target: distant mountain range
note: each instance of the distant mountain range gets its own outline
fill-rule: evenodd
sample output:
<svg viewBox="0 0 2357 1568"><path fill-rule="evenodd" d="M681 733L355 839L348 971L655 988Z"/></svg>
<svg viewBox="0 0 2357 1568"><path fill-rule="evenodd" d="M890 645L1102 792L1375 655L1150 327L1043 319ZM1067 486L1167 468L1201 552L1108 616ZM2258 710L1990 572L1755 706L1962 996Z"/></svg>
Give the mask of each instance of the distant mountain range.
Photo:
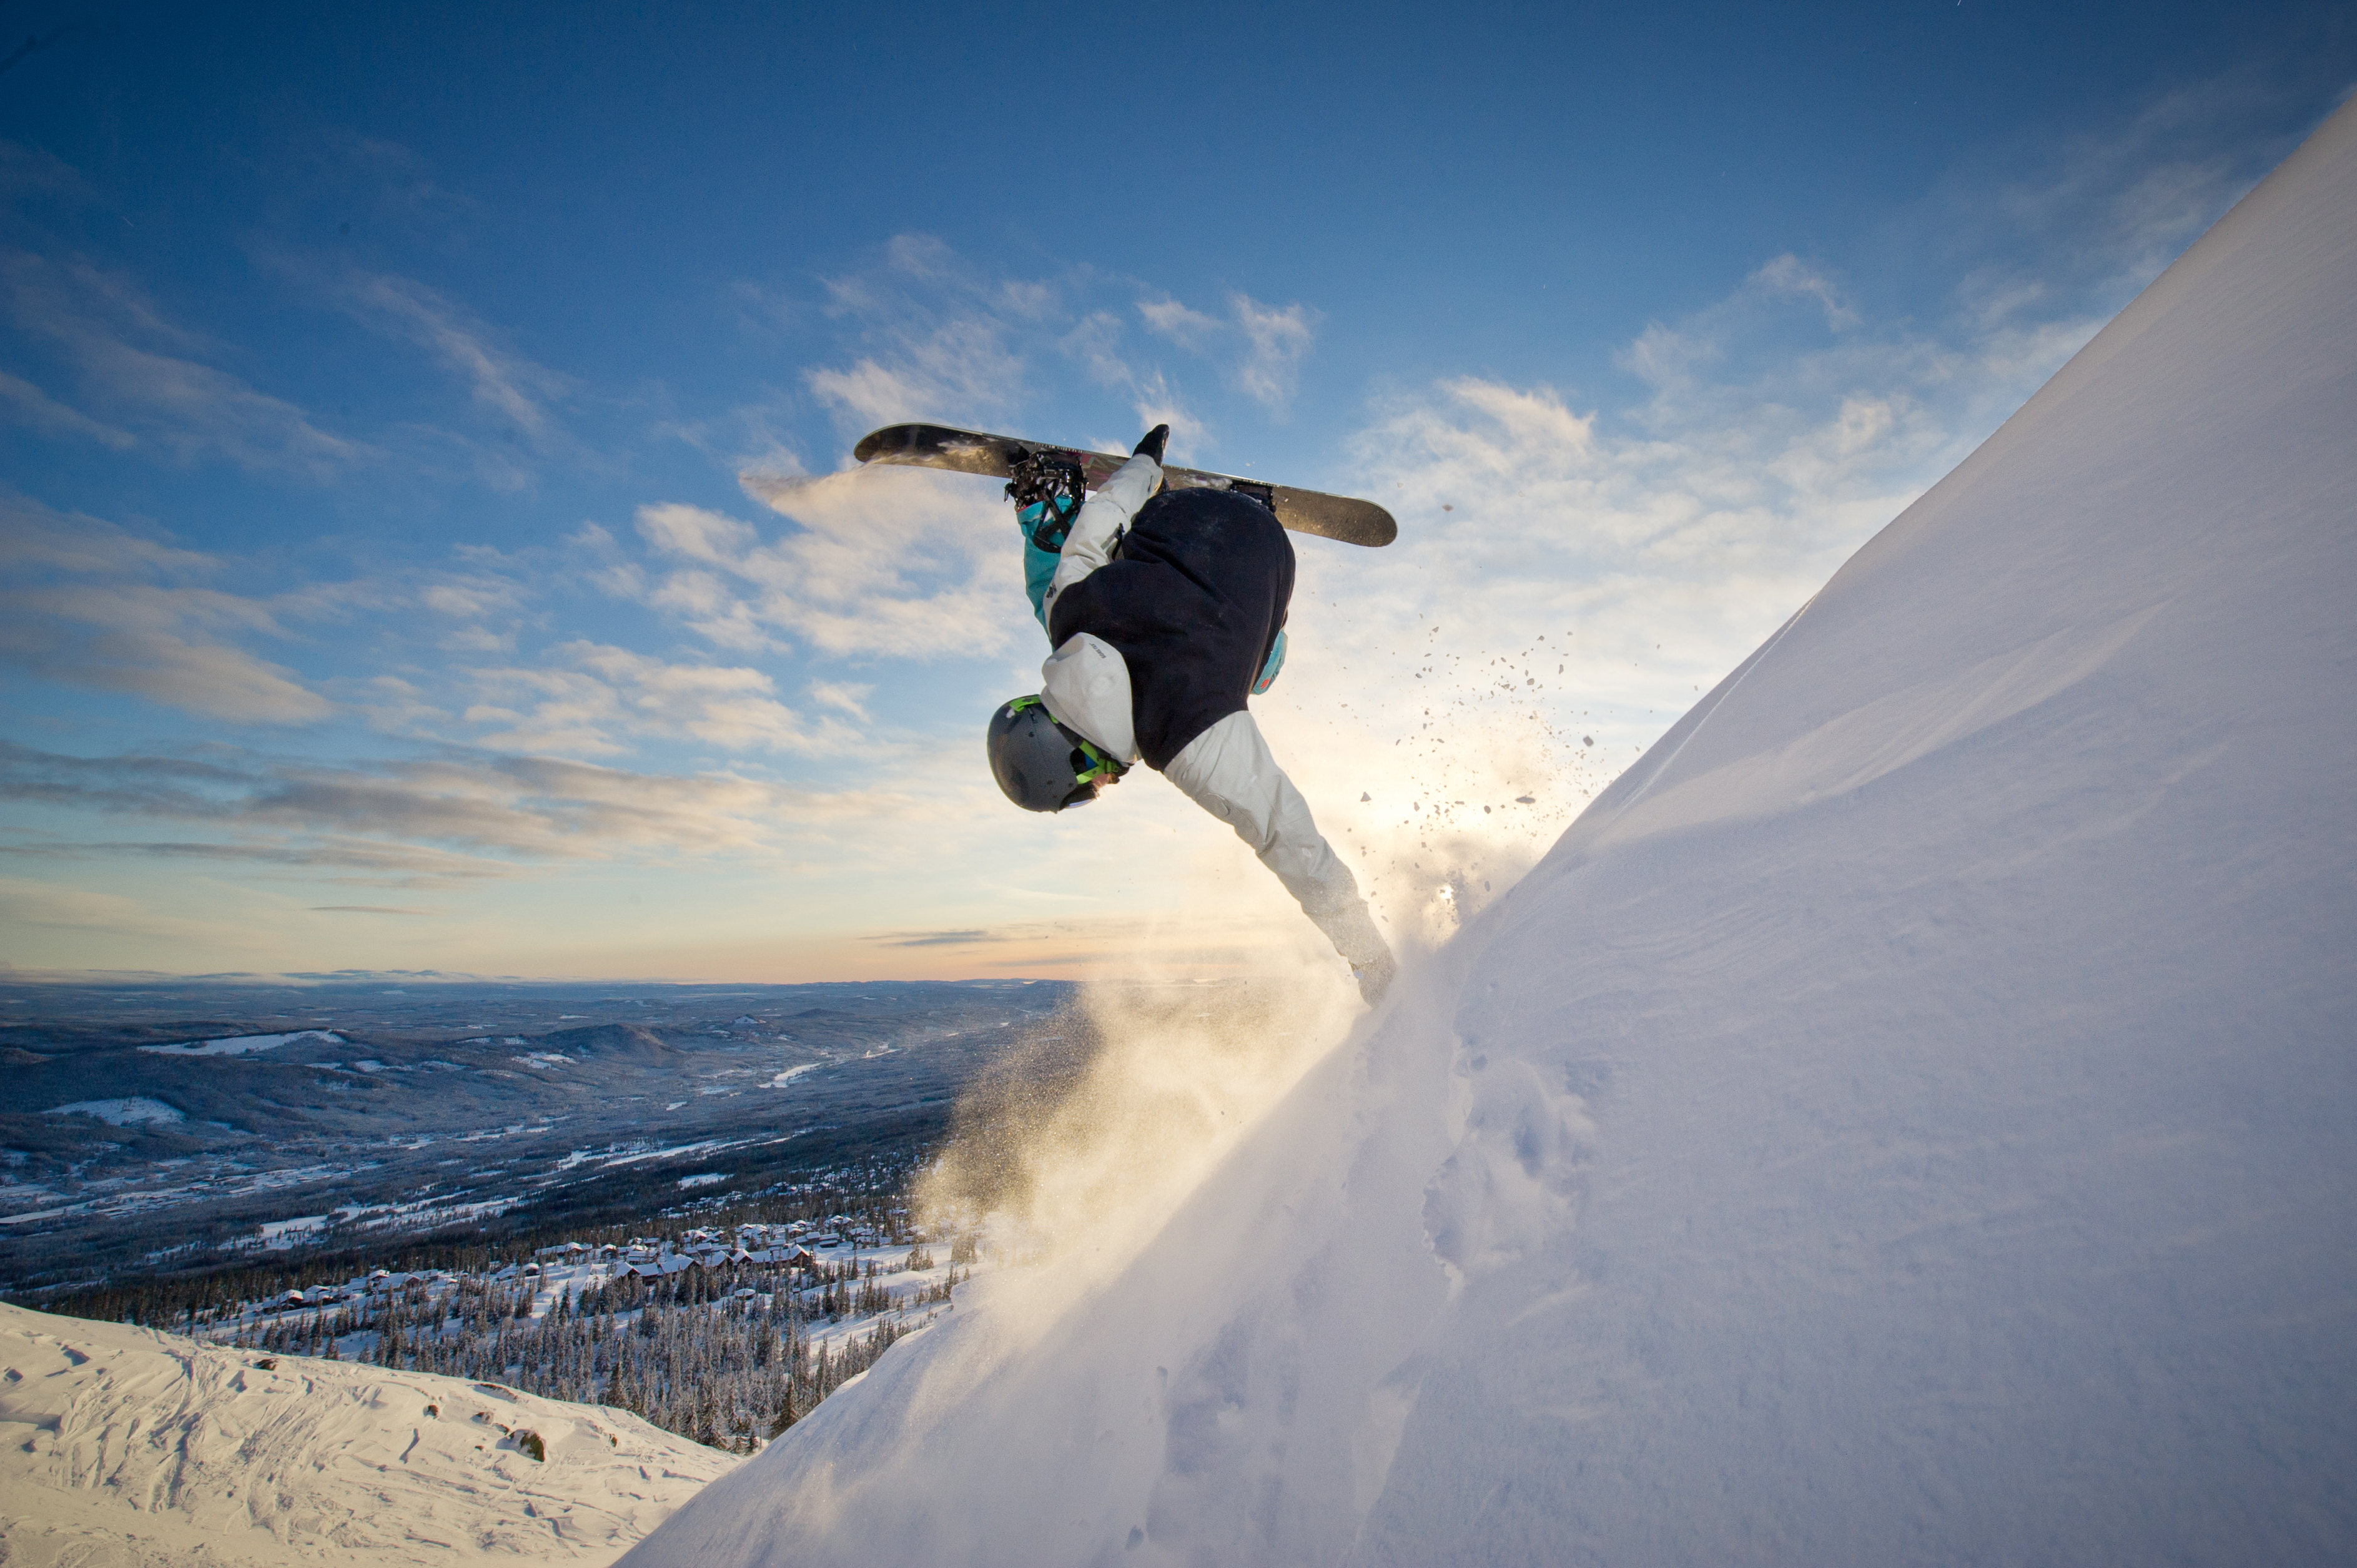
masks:
<svg viewBox="0 0 2357 1568"><path fill-rule="evenodd" d="M396 992L374 976L326 983L0 986L10 1020L0 1036L0 1288L21 1291L129 1272L186 1269L262 1247L287 1248L544 1217L648 1212L693 1173L715 1197L794 1166L911 1148L941 1135L963 1086L1065 1006L1073 988L1058 982L893 983L850 985L568 987L403 979Z"/></svg>

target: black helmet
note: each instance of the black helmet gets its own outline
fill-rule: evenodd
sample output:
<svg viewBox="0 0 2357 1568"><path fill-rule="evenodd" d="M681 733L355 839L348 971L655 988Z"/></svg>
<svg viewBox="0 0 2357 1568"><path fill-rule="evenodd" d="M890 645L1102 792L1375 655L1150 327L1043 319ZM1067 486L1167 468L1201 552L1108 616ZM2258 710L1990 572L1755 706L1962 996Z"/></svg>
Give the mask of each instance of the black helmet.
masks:
<svg viewBox="0 0 2357 1568"><path fill-rule="evenodd" d="M1122 764L1052 718L1039 695L1025 695L1002 703L993 716L987 734L987 750L993 775L1010 800L1026 810L1050 813L1093 800L1099 783L1119 779L1126 770Z"/></svg>

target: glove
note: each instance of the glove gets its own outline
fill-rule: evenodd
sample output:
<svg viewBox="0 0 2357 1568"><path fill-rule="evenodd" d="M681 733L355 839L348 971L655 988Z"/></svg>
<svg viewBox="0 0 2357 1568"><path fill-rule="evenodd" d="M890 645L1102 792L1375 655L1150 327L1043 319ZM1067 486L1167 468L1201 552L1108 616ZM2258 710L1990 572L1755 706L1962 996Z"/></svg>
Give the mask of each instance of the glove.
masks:
<svg viewBox="0 0 2357 1568"><path fill-rule="evenodd" d="M1353 966L1351 972L1358 983L1362 1001L1371 1007L1380 1001L1396 973L1396 963L1392 954L1386 951L1375 958Z"/></svg>
<svg viewBox="0 0 2357 1568"><path fill-rule="evenodd" d="M1264 695L1273 685L1285 662L1286 649L1286 632L1279 630L1275 639L1268 658L1250 690L1250 695Z"/></svg>
<svg viewBox="0 0 2357 1568"><path fill-rule="evenodd" d="M1158 424L1146 434L1134 449L1133 456L1146 456L1151 457L1157 466L1161 466L1171 428L1165 424Z"/></svg>

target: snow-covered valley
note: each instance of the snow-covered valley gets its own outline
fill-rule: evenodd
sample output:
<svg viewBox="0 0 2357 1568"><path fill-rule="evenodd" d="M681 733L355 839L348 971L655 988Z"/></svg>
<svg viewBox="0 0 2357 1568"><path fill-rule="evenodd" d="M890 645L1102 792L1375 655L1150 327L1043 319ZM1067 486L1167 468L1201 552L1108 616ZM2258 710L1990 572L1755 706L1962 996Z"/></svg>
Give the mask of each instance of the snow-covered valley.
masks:
<svg viewBox="0 0 2357 1568"><path fill-rule="evenodd" d="M1071 988L1053 983L632 988L632 992L440 977L343 977L324 981L137 982L110 986L10 981L0 1050L0 1289L44 1294L150 1271L186 1270L306 1249L383 1246L461 1225L511 1234L550 1224L619 1223L659 1209L686 1178L707 1197L759 1190L797 1168L912 1151L942 1136L963 1087L1051 1022ZM288 1029L296 1015L335 1028Z"/></svg>

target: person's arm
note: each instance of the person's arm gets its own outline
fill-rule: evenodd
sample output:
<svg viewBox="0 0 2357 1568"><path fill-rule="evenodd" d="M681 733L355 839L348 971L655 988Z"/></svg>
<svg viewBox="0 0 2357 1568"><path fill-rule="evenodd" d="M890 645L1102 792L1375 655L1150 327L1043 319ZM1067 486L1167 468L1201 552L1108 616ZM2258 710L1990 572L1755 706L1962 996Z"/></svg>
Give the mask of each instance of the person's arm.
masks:
<svg viewBox="0 0 2357 1568"><path fill-rule="evenodd" d="M1281 769L1249 712L1238 712L1220 720L1183 748L1163 771L1168 779L1211 813L1227 822L1280 881L1351 967L1369 1003L1379 996L1394 972L1393 956L1368 912L1352 875L1317 828L1305 800Z"/></svg>
<svg viewBox="0 0 2357 1568"><path fill-rule="evenodd" d="M1051 624L1055 602L1063 591L1107 563L1119 533L1162 483L1161 467L1149 456L1134 456L1086 500L1073 521L1040 607L1043 624Z"/></svg>

